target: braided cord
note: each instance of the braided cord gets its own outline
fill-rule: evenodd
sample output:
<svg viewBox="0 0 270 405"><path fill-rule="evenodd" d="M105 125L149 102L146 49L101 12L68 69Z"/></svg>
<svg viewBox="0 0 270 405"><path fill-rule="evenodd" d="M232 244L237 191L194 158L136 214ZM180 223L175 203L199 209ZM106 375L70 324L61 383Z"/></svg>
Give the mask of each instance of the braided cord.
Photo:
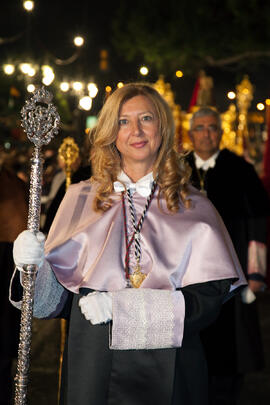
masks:
<svg viewBox="0 0 270 405"><path fill-rule="evenodd" d="M134 210L133 202L130 189L128 189L127 192L127 196L129 205L130 213L132 221L133 227L135 234L134 233L135 247L135 256L138 263L139 261L141 256L140 237L140 232L137 228L136 223L135 208ZM143 213L144 215L146 214L144 213Z"/></svg>
<svg viewBox="0 0 270 405"><path fill-rule="evenodd" d="M157 185L157 184L154 180L152 187L150 195L148 196L146 204L143 212L137 225L136 224L135 210L134 210L132 198L129 190L127 190L127 194L130 211L131 216L134 230L130 240L128 242L127 223L127 219L126 214L125 203L124 192L122 192L122 201L124 221L125 235L126 245L125 268L126 279L129 280L129 256L130 248L135 238L135 257L139 263L141 255L140 238L140 233L146 214L154 195Z"/></svg>

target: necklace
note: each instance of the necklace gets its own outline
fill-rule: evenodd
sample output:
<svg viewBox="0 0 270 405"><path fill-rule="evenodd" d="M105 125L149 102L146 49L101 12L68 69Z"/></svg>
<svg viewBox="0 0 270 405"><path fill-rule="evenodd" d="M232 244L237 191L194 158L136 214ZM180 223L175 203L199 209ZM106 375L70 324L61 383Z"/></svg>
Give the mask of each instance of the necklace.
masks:
<svg viewBox="0 0 270 405"><path fill-rule="evenodd" d="M154 180L152 187L151 192L147 199L146 206L145 204L144 210L136 226L136 222L135 212L130 191L128 188L127 193L127 197L134 231L129 241L128 239L127 228L127 220L126 213L124 192L122 192L122 202L124 222L125 240L126 244L125 267L125 273L127 281L127 286L130 287L139 288L141 284L147 275L141 272L140 260L141 256L140 237L140 233L145 217L147 211L153 198L153 196L157 186L157 184ZM130 275L129 260L129 256L130 248L133 242L134 240L135 246L135 255L137 264L136 265L134 272Z"/></svg>
<svg viewBox="0 0 270 405"><path fill-rule="evenodd" d="M198 169L195 165L197 173L199 180L200 186L200 190L203 194L207 196L207 190L205 188L205 179L207 172L207 170L202 170L202 174L201 175L200 169Z"/></svg>

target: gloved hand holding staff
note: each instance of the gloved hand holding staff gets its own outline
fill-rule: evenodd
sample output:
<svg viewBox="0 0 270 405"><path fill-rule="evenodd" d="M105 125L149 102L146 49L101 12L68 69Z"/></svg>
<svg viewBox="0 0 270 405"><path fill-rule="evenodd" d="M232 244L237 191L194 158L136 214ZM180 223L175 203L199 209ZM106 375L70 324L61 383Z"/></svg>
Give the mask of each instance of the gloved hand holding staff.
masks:
<svg viewBox="0 0 270 405"><path fill-rule="evenodd" d="M35 91L33 97L27 101L21 112L22 116L22 125L29 139L34 145L34 149L31 161L30 189L28 222L27 229L35 234L39 232L42 180L42 171L43 161L41 151L41 147L49 143L54 135L58 133L60 118L54 105L51 103L52 97L51 93L43 87ZM28 378L30 347L31 349L32 321L34 290L37 267L37 264L28 264L22 269L23 298L22 302L21 321L17 371L15 379L15 405L22 405L26 404L26 398Z"/></svg>

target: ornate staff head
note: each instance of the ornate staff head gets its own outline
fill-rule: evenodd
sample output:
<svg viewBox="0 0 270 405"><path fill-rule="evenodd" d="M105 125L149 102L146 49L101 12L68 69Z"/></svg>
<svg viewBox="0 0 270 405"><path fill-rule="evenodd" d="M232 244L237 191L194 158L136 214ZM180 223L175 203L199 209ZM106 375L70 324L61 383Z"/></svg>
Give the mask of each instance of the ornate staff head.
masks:
<svg viewBox="0 0 270 405"><path fill-rule="evenodd" d="M36 90L30 100L27 100L24 106L21 111L22 118L22 122L21 124L25 131L29 140L34 143L35 146L39 148L43 145L47 145L58 131L59 126L60 122L60 117L57 111L55 106L51 102L53 97L51 93L42 86L40 89Z"/></svg>

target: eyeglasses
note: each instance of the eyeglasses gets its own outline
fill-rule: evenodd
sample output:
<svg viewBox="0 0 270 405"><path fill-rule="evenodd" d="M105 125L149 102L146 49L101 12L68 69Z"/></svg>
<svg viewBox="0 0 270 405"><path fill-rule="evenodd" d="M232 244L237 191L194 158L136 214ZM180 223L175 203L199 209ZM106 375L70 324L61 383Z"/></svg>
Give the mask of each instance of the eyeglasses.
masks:
<svg viewBox="0 0 270 405"><path fill-rule="evenodd" d="M192 129L192 131L198 132L202 132L207 131L211 133L213 133L219 131L219 127L216 125L213 124L208 126L199 125Z"/></svg>

